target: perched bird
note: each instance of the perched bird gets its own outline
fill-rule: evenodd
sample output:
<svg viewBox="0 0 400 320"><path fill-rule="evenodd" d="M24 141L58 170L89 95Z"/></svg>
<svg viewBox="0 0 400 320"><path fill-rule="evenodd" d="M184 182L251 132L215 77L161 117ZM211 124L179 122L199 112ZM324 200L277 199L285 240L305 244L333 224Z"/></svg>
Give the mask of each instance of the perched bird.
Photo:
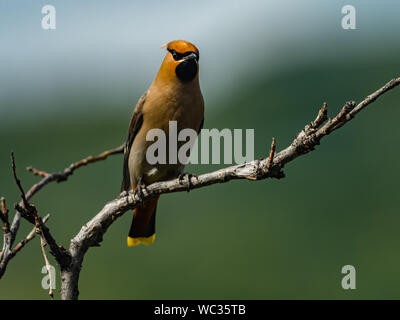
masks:
<svg viewBox="0 0 400 320"><path fill-rule="evenodd" d="M160 129L165 132L168 144L169 121L176 121L178 130L189 128L199 132L202 128L204 116L204 103L199 83L198 71L199 52L195 45L183 40L174 40L163 46L168 51L153 82L147 91L140 98L134 110L130 123L124 153L123 177L122 190L136 189L158 181L168 180L183 175L184 164L178 162L162 164L157 163L152 165L146 160L146 150L154 142L145 140L147 132L152 129ZM134 246L141 243L150 245L155 239L155 220L158 196L143 203L134 209L133 219L127 240L128 246Z"/></svg>

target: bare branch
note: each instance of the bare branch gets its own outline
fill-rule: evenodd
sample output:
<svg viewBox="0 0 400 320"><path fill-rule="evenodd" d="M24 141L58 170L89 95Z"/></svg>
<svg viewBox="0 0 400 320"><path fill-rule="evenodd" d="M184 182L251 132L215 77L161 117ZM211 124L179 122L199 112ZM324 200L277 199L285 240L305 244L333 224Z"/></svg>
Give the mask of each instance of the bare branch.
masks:
<svg viewBox="0 0 400 320"><path fill-rule="evenodd" d="M41 219L39 217L39 223L38 227L40 230L50 249L50 253L54 256L57 262L60 266L61 270L66 269L69 265L71 261L71 257L69 251L65 249L62 245L58 245L53 237L50 232L49 227L45 226Z"/></svg>
<svg viewBox="0 0 400 320"><path fill-rule="evenodd" d="M9 212L7 208L6 207L6 201L4 197L1 197L0 201L1 203L1 212L0 216L3 223L3 231L5 234L9 233L10 229L8 228L10 227L9 224L8 214Z"/></svg>
<svg viewBox="0 0 400 320"><path fill-rule="evenodd" d="M41 234L40 239L40 243L43 256L45 261L45 265L48 273L49 275L51 274L51 267L49 261L47 257L46 250L45 251L46 242L43 236ZM49 279L50 283L49 284L49 295L51 298L52 299L54 298L53 293L53 289L54 285L52 282L52 277L50 276Z"/></svg>
<svg viewBox="0 0 400 320"><path fill-rule="evenodd" d="M125 145L124 144L116 148L109 150L107 150L103 152L97 156L90 156L74 163L70 166L71 170L73 171L81 167L91 163L103 160L105 160L108 156L116 154L123 153Z"/></svg>
<svg viewBox="0 0 400 320"><path fill-rule="evenodd" d="M24 205L26 209L29 209L30 204L28 202L20 180L18 178L16 172L15 157L13 151L11 154L12 166L12 170L14 178L15 181L21 193L21 197Z"/></svg>
<svg viewBox="0 0 400 320"><path fill-rule="evenodd" d="M44 171L40 171L32 167L27 167L27 170L34 173L36 175L44 177L42 180L32 186L26 194L28 200L37 192L43 187L49 183L55 181L59 182L66 181L70 175L72 175L75 170L83 166L99 161L104 160L108 158L108 156L123 153L124 149L124 144L114 149L107 150L96 156L89 156L83 159L72 164L61 172L51 173L51 174Z"/></svg>
<svg viewBox="0 0 400 320"><path fill-rule="evenodd" d="M34 227L29 234L16 245L13 249L13 256L14 256L30 241L35 237L36 233L36 227ZM43 223L45 224L49 218L51 214L47 214L43 219Z"/></svg>
<svg viewBox="0 0 400 320"><path fill-rule="evenodd" d="M49 245L50 249L50 253L54 256L58 264L60 265L61 269L65 268L69 265L71 258L67 250L61 246L57 244L48 227L44 225L44 223L37 213L36 208L32 205L30 205L30 211L16 204L15 208L21 215L25 219L29 222L35 225L35 228L39 230L41 234Z"/></svg>
<svg viewBox="0 0 400 320"><path fill-rule="evenodd" d="M4 234L3 245L3 249L1 253L0 254L0 278L2 277L7 267L8 263L25 245L35 237L36 233L36 227L34 227L31 232L12 249L11 248L12 245L11 240L11 233L6 233ZM43 219L43 223L46 223L50 215L46 215Z"/></svg>
<svg viewBox="0 0 400 320"><path fill-rule="evenodd" d="M107 150L96 156L90 156L74 163L60 172L53 173L51 174L44 171L40 171L32 167L28 167L27 170L32 172L36 175L43 177L44 178L31 187L25 195L21 183L18 179L17 185L24 196L20 203L18 204L19 208L16 212L11 227L8 225L9 232L4 233L3 248L0 254L0 278L2 277L7 267L9 260L14 257L16 253L20 251L24 247L26 243L33 239L35 234L34 229L25 239L21 240L12 250L11 248L15 240L20 224L21 212L25 212L24 207L24 199L28 202L34 195L46 185L54 181L60 182L62 181L66 181L70 175L72 175L75 170L90 163L93 163L99 161L104 160L111 155L123 153L124 149L124 145L123 145L113 149ZM16 178L15 163L14 155L12 153L12 162L14 179ZM5 226L4 221L5 215L1 213L1 219L3 222L3 231ZM46 218L44 218L42 223L45 223ZM30 222L34 223L31 217ZM60 250L65 250L62 246ZM53 246L54 250L57 247Z"/></svg>
<svg viewBox="0 0 400 320"><path fill-rule="evenodd" d="M0 203L1 209L0 215L3 223L3 245L2 249L0 253L0 279L3 274L4 274L4 270L7 265L9 258L8 258L11 253L11 235L9 226L8 213L6 206L5 198L3 196L0 200L1 204Z"/></svg>
<svg viewBox="0 0 400 320"><path fill-rule="evenodd" d="M315 120L310 124L312 129L316 129L318 128L328 119L327 114L327 108L328 106L326 102L324 102L322 108L320 109L318 114Z"/></svg>
<svg viewBox="0 0 400 320"><path fill-rule="evenodd" d="M41 218L38 214L36 207L28 202L20 181L17 176L16 171L15 158L12 152L12 166L14 178L21 192L21 197L24 204L24 207L19 204L15 204L15 209L19 212L21 216L36 227L49 245L50 251L55 258L61 269L65 269L69 265L71 258L68 251L63 248L62 246L58 246L55 240L51 234L49 228L45 226Z"/></svg>
<svg viewBox="0 0 400 320"><path fill-rule="evenodd" d="M271 144L270 151L266 166L266 172L268 172L273 162L274 154L275 156L276 145L275 138L272 138L272 142Z"/></svg>
<svg viewBox="0 0 400 320"><path fill-rule="evenodd" d="M31 172L35 175L40 176L45 178L50 175L50 174L44 171L41 171L37 169L30 166L29 165L26 169Z"/></svg>

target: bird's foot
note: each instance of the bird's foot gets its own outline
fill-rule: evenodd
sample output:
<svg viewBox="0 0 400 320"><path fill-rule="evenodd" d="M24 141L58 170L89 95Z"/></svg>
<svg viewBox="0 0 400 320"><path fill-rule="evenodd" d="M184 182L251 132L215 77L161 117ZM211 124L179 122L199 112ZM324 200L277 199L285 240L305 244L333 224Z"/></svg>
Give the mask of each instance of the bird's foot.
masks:
<svg viewBox="0 0 400 320"><path fill-rule="evenodd" d="M185 176L187 179L187 192L189 192L192 188L193 184L192 186L191 178L193 177L197 179L198 179L198 176L194 174L188 173L183 173L179 175L178 180L179 178L179 182L182 186L184 183Z"/></svg>
<svg viewBox="0 0 400 320"><path fill-rule="evenodd" d="M144 196L145 198L146 193L148 193L146 186L142 181L142 179L140 179L138 185L136 187L134 192L135 194L139 199L140 204L143 205L144 201Z"/></svg>

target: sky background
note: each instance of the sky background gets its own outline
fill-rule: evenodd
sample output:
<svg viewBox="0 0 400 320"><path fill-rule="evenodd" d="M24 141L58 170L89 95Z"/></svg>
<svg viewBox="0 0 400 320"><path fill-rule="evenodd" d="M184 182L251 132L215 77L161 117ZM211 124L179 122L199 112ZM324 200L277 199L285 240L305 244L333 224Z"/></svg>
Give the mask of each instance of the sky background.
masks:
<svg viewBox="0 0 400 320"><path fill-rule="evenodd" d="M60 114L76 115L76 110L89 113L102 107L104 112L125 111L127 100L133 104L139 94L145 91L153 79L164 54L161 45L173 39L189 39L201 49L202 57L201 84L208 100L223 98L227 91L243 87L243 80L261 73L265 76L272 77L286 70L335 57L343 51L349 59L383 52L388 41L398 29L398 16L400 5L397 1L355 1L351 3L357 7L357 30L345 32L341 27L341 8L348 2L340 1L285 1L208 1L204 2L184 1L84 1L59 1L52 3L45 1L1 1L0 37L3 44L0 53L0 73L1 115L8 116L29 112L29 116L56 116ZM56 5L57 30L45 32L41 27L41 7L47 4ZM55 102L63 96L67 98L72 95L80 97L81 103L64 108ZM369 45L372 37L375 42L374 46ZM345 45L338 47L338 41ZM28 106L34 102L36 107Z"/></svg>
<svg viewBox="0 0 400 320"><path fill-rule="evenodd" d="M124 141L133 106L152 81L165 54L161 45L174 39L187 39L200 49L200 81L206 105L204 128L255 128L255 158L263 157L274 135L280 150L290 143L296 133L313 119L324 101L328 102L331 117L348 100L359 101L391 79L399 76L400 1L394 1L167 1L19 1L1 0L0 8L0 195L7 197L10 209L18 199L9 164L10 151L15 151L19 175L26 189L39 179L24 170L29 164L46 171L61 170L72 162L120 144ZM257 182L239 181L185 193L162 196L158 207L156 243L148 247L126 248L124 243L132 215L127 213L109 229L101 248L91 248L85 259L80 283L81 299L149 299L202 298L311 299L396 298L400 295L399 208L397 196L400 167L396 160L400 153L396 147L400 137L396 120L400 115L400 89L395 89L359 115L352 123L325 139L317 150L287 166L285 179ZM80 169L66 182L48 186L32 199L41 214L52 213L49 225L59 242L67 246L72 236L108 201L119 194L123 158L115 156L109 160ZM11 262L0 284L0 299L47 299L46 291L40 288L42 260L39 243L36 238ZM346 291L341 288L341 266L353 264L357 271L357 290ZM43 30L41 9L46 3L56 7L56 30ZM348 3L356 8L356 30L343 30L341 8ZM191 165L186 170L199 174L220 168L214 165ZM23 222L19 240L31 227Z"/></svg>

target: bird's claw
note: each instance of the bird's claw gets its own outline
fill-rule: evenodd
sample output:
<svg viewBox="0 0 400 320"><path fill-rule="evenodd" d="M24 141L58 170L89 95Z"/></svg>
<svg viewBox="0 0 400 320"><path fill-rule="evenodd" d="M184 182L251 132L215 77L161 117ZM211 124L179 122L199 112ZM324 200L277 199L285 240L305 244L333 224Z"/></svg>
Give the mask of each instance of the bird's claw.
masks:
<svg viewBox="0 0 400 320"><path fill-rule="evenodd" d="M138 184L135 189L135 194L139 199L140 204L142 204L143 206L144 201L145 193L147 193L147 189L145 184L140 180Z"/></svg>
<svg viewBox="0 0 400 320"><path fill-rule="evenodd" d="M187 177L187 192L188 192L192 189L192 185L191 178L194 177L197 179L198 179L197 175L189 173L183 173L179 175L178 180L179 178L179 182L182 186L184 183L184 178Z"/></svg>

